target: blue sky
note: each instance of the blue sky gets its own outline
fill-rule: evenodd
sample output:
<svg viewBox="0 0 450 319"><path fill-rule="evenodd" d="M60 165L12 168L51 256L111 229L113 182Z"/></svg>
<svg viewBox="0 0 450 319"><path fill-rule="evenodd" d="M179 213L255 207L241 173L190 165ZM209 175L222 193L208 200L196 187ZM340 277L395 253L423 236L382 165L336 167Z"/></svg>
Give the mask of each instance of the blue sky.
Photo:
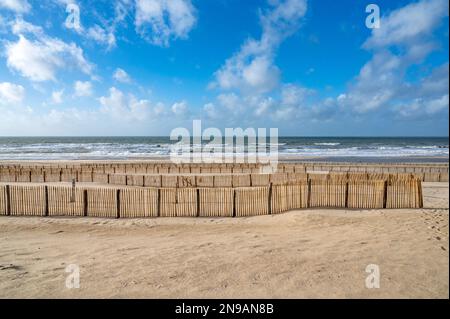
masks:
<svg viewBox="0 0 450 319"><path fill-rule="evenodd" d="M49 1L19 0L0 0L0 135L167 135L176 127L191 128L193 119L201 119L204 127L278 127L281 135L320 136L448 136L448 0L401 1L261 0L141 0L87 1L57 0ZM380 29L366 28L366 6L372 2L379 6L381 15ZM69 8L79 8L80 24L66 23Z"/></svg>

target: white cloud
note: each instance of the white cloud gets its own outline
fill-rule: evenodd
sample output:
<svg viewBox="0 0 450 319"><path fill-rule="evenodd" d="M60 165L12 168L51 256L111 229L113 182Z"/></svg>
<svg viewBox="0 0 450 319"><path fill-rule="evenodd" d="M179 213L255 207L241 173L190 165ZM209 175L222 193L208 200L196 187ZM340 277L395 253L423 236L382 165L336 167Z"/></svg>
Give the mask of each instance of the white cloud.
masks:
<svg viewBox="0 0 450 319"><path fill-rule="evenodd" d="M89 38L95 41L99 44L106 45L108 49L110 49L116 46L116 38L114 32L115 31L109 31L106 29L96 24L92 27L88 28L86 35Z"/></svg>
<svg viewBox="0 0 450 319"><path fill-rule="evenodd" d="M154 105L149 101L144 99L138 99L132 95L127 96L121 91L114 87L111 87L109 91L109 96L99 98L101 106L100 112L105 115L111 116L113 118L126 121L138 121L143 122L153 120L165 114L165 107L161 102Z"/></svg>
<svg viewBox="0 0 450 319"><path fill-rule="evenodd" d="M219 114L217 110L215 105L212 103L208 103L203 106L203 111L206 115L207 117L211 119L215 119L219 118Z"/></svg>
<svg viewBox="0 0 450 319"><path fill-rule="evenodd" d="M380 28L373 29L371 37L363 44L367 48L377 48L402 44L411 44L421 40L421 37L429 36L435 27L438 25L442 18L448 15L448 0L424 0L419 2L413 3L394 11L389 15L382 18Z"/></svg>
<svg viewBox="0 0 450 319"><path fill-rule="evenodd" d="M217 98L218 101L221 106L224 107L229 111L233 113L238 113L242 110L243 106L240 98L237 94L233 93L223 93L225 94L220 94Z"/></svg>
<svg viewBox="0 0 450 319"><path fill-rule="evenodd" d="M296 117L296 115L295 117L297 111L295 107L288 107L290 106L286 107L279 108L276 110L275 111L273 115L275 120L289 121L293 121L291 120Z"/></svg>
<svg viewBox="0 0 450 319"><path fill-rule="evenodd" d="M431 117L444 111L448 112L449 108L449 94L444 94L443 96L436 98L432 99L428 99L418 98L408 102L400 105L397 107L399 115L404 118L411 119L424 119L427 117Z"/></svg>
<svg viewBox="0 0 450 319"><path fill-rule="evenodd" d="M116 117L121 117L124 112L128 106L128 104L125 95L119 90L114 87L110 88L110 95L107 97L101 97L99 100L102 106L101 111L105 113L109 113Z"/></svg>
<svg viewBox="0 0 450 319"><path fill-rule="evenodd" d="M73 43L67 43L57 38L52 38L45 35L41 28L25 22L21 20L17 20L12 27L13 32L19 36L18 42L6 42L5 46L6 50L7 64L10 69L18 72L23 76L35 82L55 81L58 70L70 67L75 67L84 73L90 75L92 72L93 66L86 60L82 49ZM24 34L29 34L29 38Z"/></svg>
<svg viewBox="0 0 450 319"><path fill-rule="evenodd" d="M292 84L286 84L282 86L281 95L281 101L283 105L287 105L291 106L294 105L298 105L304 102L307 97L308 96L314 93L314 91L310 89Z"/></svg>
<svg viewBox="0 0 450 319"><path fill-rule="evenodd" d="M50 110L39 108L26 107L19 105L4 105L0 102L0 135L28 136L33 135L43 136L90 135L146 135L169 134L172 127L176 127L186 124L176 121L184 121L183 117L176 120L171 111L167 113L164 104L160 102L152 103L148 100L136 98L133 94L127 94L111 86L108 94L99 98L99 105L85 108L68 108L62 105ZM160 120L164 116L164 121Z"/></svg>
<svg viewBox="0 0 450 319"><path fill-rule="evenodd" d="M242 76L244 83L248 84L251 88L257 88L263 92L269 91L277 86L280 76L280 71L276 66L272 65L272 61L267 57L263 56L259 56L252 60L242 71Z"/></svg>
<svg viewBox="0 0 450 319"><path fill-rule="evenodd" d="M388 52L384 51L374 55L370 61L364 65L354 83L349 89L345 96L340 99L342 105L351 107L355 111L359 113L364 113L378 109L390 101L394 96L396 91L402 86L403 76L405 70L402 64L402 59Z"/></svg>
<svg viewBox="0 0 450 319"><path fill-rule="evenodd" d="M80 81L76 81L74 84L74 86L75 96L80 97L88 97L92 95L93 94L93 90L92 83L89 81L84 81L86 82Z"/></svg>
<svg viewBox="0 0 450 319"><path fill-rule="evenodd" d="M271 107L272 109L274 106L275 101L274 100L272 97L268 97L261 100L255 101L257 102L256 105L254 113L255 116L260 117L265 115L271 111Z"/></svg>
<svg viewBox="0 0 450 319"><path fill-rule="evenodd" d="M388 111L399 109L397 105L409 105L408 113L420 106L425 107L429 104L434 104L431 99L439 98L448 91L440 83L438 97L434 95L430 97L418 97L416 93L423 90L426 84L431 90L434 85L429 82L423 83L408 83L406 75L411 66L421 64L424 60L435 48L433 33L444 17L448 16L448 0L422 0L422 1L410 4L391 12L389 15L382 17L381 29L374 29L370 37L364 43L363 47L373 51L373 57L361 69L359 74L349 88L347 92L338 99L339 105L361 114L381 109ZM448 65L446 73L448 78ZM437 107L433 109L443 110Z"/></svg>
<svg viewBox="0 0 450 319"><path fill-rule="evenodd" d="M301 18L306 14L307 4L305 0L287 0L283 1L269 1L270 9L262 13L260 18L262 29L262 34L260 40L250 39L245 42L237 53L226 61L224 65L215 74L215 82L211 83L210 87L218 87L225 90L236 89L240 89L246 93L255 94L268 92L277 87L280 76L280 71L274 64L274 59L275 51L284 40L299 29Z"/></svg>
<svg viewBox="0 0 450 319"><path fill-rule="evenodd" d="M57 104L61 104L63 101L63 96L64 90L59 90L61 91L53 91L52 94L52 103Z"/></svg>
<svg viewBox="0 0 450 319"><path fill-rule="evenodd" d="M22 102L25 96L25 90L23 86L14 84L9 82L2 82L4 83L0 83L0 102L1 104L3 100L4 101L8 103L15 104Z"/></svg>
<svg viewBox="0 0 450 319"><path fill-rule="evenodd" d="M406 77L412 65L420 65L430 53L438 47L433 34L447 14L448 4L440 0L423 0L393 11L382 19L382 30L375 30L362 47L371 51L372 57L361 69L358 75L351 83L347 91L340 94L335 98L318 96L314 90L291 84L278 85L280 72L273 62L274 53L283 40L297 30L307 7L299 1L273 1L273 9L263 12L261 16L263 31L260 40L251 39L245 42L239 52L225 62L224 66L215 73L215 81L211 86L226 90L238 90L241 94L231 93L218 95L213 112L228 112L226 118L233 118L239 121L243 118L250 119L263 115L276 121L288 121L294 124L296 120L309 120L313 122L322 122L340 119L346 121L372 117L376 110L379 117L402 118L413 118L412 114L419 114L429 117L448 112L448 63L433 70L429 77L410 83ZM268 91L274 93L273 97L267 96ZM416 20L418 25L411 26ZM294 13L293 7L298 7Z"/></svg>
<svg viewBox="0 0 450 319"><path fill-rule="evenodd" d="M428 101L426 106L425 107L426 113L431 114L435 114L440 112L444 110L448 111L449 107L449 94L446 94L439 98L431 100Z"/></svg>
<svg viewBox="0 0 450 319"><path fill-rule="evenodd" d="M430 75L426 77L421 79L420 83L417 84L418 88L413 88L414 92L419 96L427 98L431 97L433 98L441 95L449 90L449 63L447 62L442 65L437 67L432 71Z"/></svg>
<svg viewBox="0 0 450 319"><path fill-rule="evenodd" d="M163 103L159 102L159 104L158 102L154 108L154 113L156 117L158 117L163 116L166 112L166 111L165 107Z"/></svg>
<svg viewBox="0 0 450 319"><path fill-rule="evenodd" d="M117 68L114 73L113 76L114 79L119 82L125 83L129 83L131 82L131 78L126 71L120 68Z"/></svg>
<svg viewBox="0 0 450 319"><path fill-rule="evenodd" d="M93 40L97 45L106 46L107 50L110 50L116 47L117 43L116 35L115 35L118 25L123 22L131 6L131 0L115 0L114 7L114 11L115 13L113 18L107 19L102 17L96 16L96 20L102 25L96 24L89 27L82 25L81 21L77 27L72 27L68 28L77 34L89 40ZM66 9L67 5L74 4L79 5L77 0L52 0ZM82 11L84 7L80 7L80 14L86 13Z"/></svg>
<svg viewBox="0 0 450 319"><path fill-rule="evenodd" d="M135 24L137 32L154 44L161 46L169 46L170 40L179 38L186 39L189 33L196 23L196 11L190 0L136 0L135 4L136 8Z"/></svg>
<svg viewBox="0 0 450 319"><path fill-rule="evenodd" d="M77 0L52 0L61 5L67 6L65 5L72 4L77 4Z"/></svg>
<svg viewBox="0 0 450 319"><path fill-rule="evenodd" d="M134 0L117 0L115 4L114 11L115 11L114 24L115 25L119 24L124 21L129 14L131 8L133 7L132 2Z"/></svg>
<svg viewBox="0 0 450 319"><path fill-rule="evenodd" d="M185 101L180 101L182 102L177 102L172 105L171 109L174 115L181 117L186 115L187 113L188 115L188 109L187 102Z"/></svg>
<svg viewBox="0 0 450 319"><path fill-rule="evenodd" d="M17 18L11 25L11 29L13 34L18 35L27 33L37 35L35 36L40 36L44 34L44 30L39 26L37 26L27 22L21 18Z"/></svg>
<svg viewBox="0 0 450 319"><path fill-rule="evenodd" d="M7 9L13 11L17 13L24 13L28 12L31 8L31 7L27 0L0 0L0 8Z"/></svg>

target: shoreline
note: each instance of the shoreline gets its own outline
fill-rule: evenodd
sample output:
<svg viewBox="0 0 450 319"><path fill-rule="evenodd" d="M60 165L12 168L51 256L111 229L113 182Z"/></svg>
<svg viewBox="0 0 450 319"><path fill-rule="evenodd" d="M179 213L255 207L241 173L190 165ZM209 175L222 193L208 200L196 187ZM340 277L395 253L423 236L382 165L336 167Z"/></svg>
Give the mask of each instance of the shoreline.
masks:
<svg viewBox="0 0 450 319"><path fill-rule="evenodd" d="M280 163L292 163L313 162L334 164L421 164L449 164L449 157L445 156L437 156L433 157L427 156L383 157L316 157L312 156L308 157L302 156L279 156L278 161ZM0 159L0 164L25 164L36 163L41 164L78 163L151 163L173 163L168 156L154 156L142 158L140 157L116 158L110 158L106 157L102 158L60 159ZM203 162L197 163L191 162L193 163L181 163L184 164L209 164ZM228 164L224 160L222 163ZM235 161L234 163L240 163Z"/></svg>

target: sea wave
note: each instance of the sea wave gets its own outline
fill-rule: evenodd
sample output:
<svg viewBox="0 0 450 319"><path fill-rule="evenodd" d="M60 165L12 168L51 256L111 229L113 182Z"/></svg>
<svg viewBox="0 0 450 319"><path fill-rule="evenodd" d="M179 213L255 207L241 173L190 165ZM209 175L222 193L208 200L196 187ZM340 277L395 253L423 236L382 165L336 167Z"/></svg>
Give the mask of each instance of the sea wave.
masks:
<svg viewBox="0 0 450 319"><path fill-rule="evenodd" d="M337 143L325 142L323 143L314 143L314 145L319 146L337 146L342 144L340 143L335 142Z"/></svg>
<svg viewBox="0 0 450 319"><path fill-rule="evenodd" d="M84 159L115 159L165 157L169 156L173 145L168 139L158 138L106 138L85 140L78 138L72 138L53 140L34 138L33 142L15 139L0 138L0 160L61 160ZM277 146L280 157L284 155L303 157L387 157L449 157L448 141L444 140L428 140L420 139L412 143L399 139L393 141L389 139L373 139L369 142L365 140L343 139L337 143L325 139L321 141L316 139L310 140L303 138L286 141L282 139L277 143L272 144L268 143L263 145L268 153L271 146ZM242 156L249 152L254 152L256 144L250 142L250 145L234 147L233 151L229 152L226 156ZM186 152L193 153L199 152L205 144L196 144L183 147ZM225 151L229 151L230 144L220 144Z"/></svg>

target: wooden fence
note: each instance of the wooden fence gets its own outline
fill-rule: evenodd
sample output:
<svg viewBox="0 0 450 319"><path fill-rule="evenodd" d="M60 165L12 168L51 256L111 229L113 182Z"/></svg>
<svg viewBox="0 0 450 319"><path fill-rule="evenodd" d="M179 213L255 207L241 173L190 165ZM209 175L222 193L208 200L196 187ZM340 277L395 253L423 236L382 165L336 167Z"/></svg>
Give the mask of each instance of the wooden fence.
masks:
<svg viewBox="0 0 450 319"><path fill-rule="evenodd" d="M9 209L8 206L8 196L7 194L8 190L8 186L0 186L0 215L7 215Z"/></svg>
<svg viewBox="0 0 450 319"><path fill-rule="evenodd" d="M101 187L85 186L77 187L46 185L35 186L19 185L0 185L0 215L22 216L86 216L110 218L180 217L238 217L277 214L296 209L315 208L379 209L386 208L423 208L422 184L419 179L390 180L328 179L321 176L321 178L290 182L283 184L271 184L267 186L250 187L196 188L182 188L170 187L162 188L105 186Z"/></svg>
<svg viewBox="0 0 450 319"><path fill-rule="evenodd" d="M34 163L20 162L16 164L0 163L0 182L34 182L38 183L47 182L70 182L73 178L78 182L115 183L107 180L114 179L113 175L122 174L127 175L141 175L146 179L146 175L161 175L212 174L216 175L223 174L233 175L238 174L261 174L265 169L265 165L253 163L208 164L204 163L198 164L184 164L178 165L166 162L130 162L92 162L88 163L78 162L56 162ZM315 171L321 171L334 173L365 174L403 174L407 173L414 174L424 182L448 182L449 165L445 163L424 164L420 163L333 163L307 162L300 162L298 163L278 163L277 168L277 173L293 175L298 174L304 174ZM130 183L142 183L140 176L136 180L130 176ZM161 185L146 185L144 180L144 186L161 187ZM233 183L247 183L244 179ZM258 182L256 177L252 186L256 186ZM270 182L277 184L276 180ZM121 182L121 186L127 182Z"/></svg>

